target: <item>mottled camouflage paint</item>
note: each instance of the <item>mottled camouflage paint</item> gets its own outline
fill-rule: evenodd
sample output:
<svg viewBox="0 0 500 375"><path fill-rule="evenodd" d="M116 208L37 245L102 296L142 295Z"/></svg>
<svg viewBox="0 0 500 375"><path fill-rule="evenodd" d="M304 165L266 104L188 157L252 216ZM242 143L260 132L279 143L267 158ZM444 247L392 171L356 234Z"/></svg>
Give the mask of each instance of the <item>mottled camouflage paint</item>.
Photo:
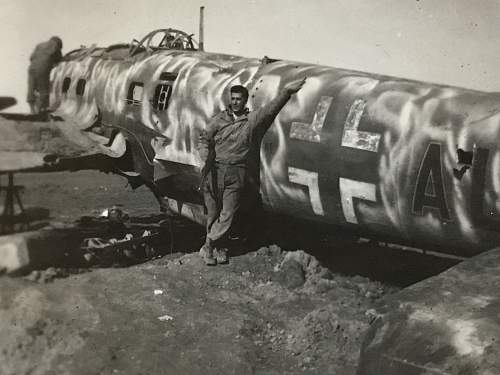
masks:
<svg viewBox="0 0 500 375"><path fill-rule="evenodd" d="M261 150L261 191L267 209L279 213L336 224L405 242L439 245L442 251L468 255L500 244L500 237L495 222L500 210L498 196L500 185L498 141L500 113L500 95L442 86L315 65L283 61L262 64L260 60L233 56L192 51L159 51L150 55L143 54L130 59L114 60L85 56L61 63L53 72L52 102L59 104L58 111L63 117L77 118L82 128L88 127L100 112L103 122L118 126L126 139L140 146L143 162L136 164L137 172L149 179L159 178L158 161L178 163L175 171L163 171L167 175L200 168L200 160L196 149L199 134L211 117L224 108L230 86L241 83L250 89L250 108L257 108L273 99L285 84L296 79L308 77L304 88L289 101L265 136ZM150 104L162 72L177 73L167 111L158 111ZM459 179L453 176L453 168L457 167L456 147L469 151L486 149L487 157L478 161ZM144 83L142 104L129 104L126 99L132 82ZM77 96L75 90L78 78L87 80L83 96ZM71 86L66 94L61 93L64 77L71 77ZM434 157L422 167L426 154ZM426 187L416 192L416 185ZM426 153L431 144L433 153Z"/></svg>

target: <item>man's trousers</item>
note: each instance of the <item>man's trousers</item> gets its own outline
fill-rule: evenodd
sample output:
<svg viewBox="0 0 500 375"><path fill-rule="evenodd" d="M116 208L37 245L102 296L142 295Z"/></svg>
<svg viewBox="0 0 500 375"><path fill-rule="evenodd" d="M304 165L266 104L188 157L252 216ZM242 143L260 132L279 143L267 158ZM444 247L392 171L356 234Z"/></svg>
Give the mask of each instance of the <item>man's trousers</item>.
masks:
<svg viewBox="0 0 500 375"><path fill-rule="evenodd" d="M39 113L40 112L47 110L49 106L50 75L50 70L42 69L36 69L30 68L28 71L28 86L27 101L33 109L34 108L37 107ZM37 104L37 93L39 97L39 101Z"/></svg>
<svg viewBox="0 0 500 375"><path fill-rule="evenodd" d="M214 242L222 239L228 234L236 214L241 204L241 199L245 181L246 167L242 166L228 165L215 163L214 168L209 174L203 190L205 203L207 210L207 240Z"/></svg>

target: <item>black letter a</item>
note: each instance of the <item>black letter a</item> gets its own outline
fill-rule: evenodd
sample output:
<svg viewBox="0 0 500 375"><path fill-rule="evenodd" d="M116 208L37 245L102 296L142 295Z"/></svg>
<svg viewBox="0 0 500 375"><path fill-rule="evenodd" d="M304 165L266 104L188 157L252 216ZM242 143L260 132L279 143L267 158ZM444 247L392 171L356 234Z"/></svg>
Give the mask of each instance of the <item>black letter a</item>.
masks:
<svg viewBox="0 0 500 375"><path fill-rule="evenodd" d="M444 187L441 166L441 149L440 144L430 143L428 146L418 173L413 202L413 211L418 214L423 214L423 207L435 208L439 210L442 219L450 220L450 217L444 192Z"/></svg>

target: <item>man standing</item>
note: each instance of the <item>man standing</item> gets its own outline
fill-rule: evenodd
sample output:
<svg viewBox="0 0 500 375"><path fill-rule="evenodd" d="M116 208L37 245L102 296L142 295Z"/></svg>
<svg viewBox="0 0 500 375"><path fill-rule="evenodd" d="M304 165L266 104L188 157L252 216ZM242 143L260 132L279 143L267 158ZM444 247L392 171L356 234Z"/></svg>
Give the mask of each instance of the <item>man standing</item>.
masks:
<svg viewBox="0 0 500 375"><path fill-rule="evenodd" d="M258 110L251 112L246 107L248 96L248 90L244 87L239 85L231 87L230 91L231 99L229 108L214 117L200 137L199 151L201 157L205 164L204 170L207 178L203 177L202 186L205 204L207 209L207 233L206 240L200 251L207 265L214 265L218 263L227 263L228 259L226 250L221 248L217 249L217 245L228 235L236 213L240 207L242 194L247 180L248 168L255 163L255 155L259 153L262 137L291 96L301 89L305 82L305 79L292 82L286 85L280 94L273 100Z"/></svg>
<svg viewBox="0 0 500 375"><path fill-rule="evenodd" d="M28 89L27 100L32 114L46 113L49 106L49 95L50 71L56 64L62 60L62 56L61 52L62 46L62 41L59 37L55 36L48 41L38 44L30 57L30 65L28 71ZM37 93L39 97L38 106L37 103Z"/></svg>

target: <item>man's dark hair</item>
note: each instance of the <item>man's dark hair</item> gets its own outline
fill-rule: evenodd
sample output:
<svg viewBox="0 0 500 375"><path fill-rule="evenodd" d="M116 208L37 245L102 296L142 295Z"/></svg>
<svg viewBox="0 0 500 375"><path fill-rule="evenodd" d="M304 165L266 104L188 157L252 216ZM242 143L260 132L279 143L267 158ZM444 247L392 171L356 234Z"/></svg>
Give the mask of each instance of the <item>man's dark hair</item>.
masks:
<svg viewBox="0 0 500 375"><path fill-rule="evenodd" d="M238 93L242 94L243 98L246 100L247 100L249 95L248 91L244 86L240 85L234 85L236 86L232 86L230 90L231 94L234 93Z"/></svg>

